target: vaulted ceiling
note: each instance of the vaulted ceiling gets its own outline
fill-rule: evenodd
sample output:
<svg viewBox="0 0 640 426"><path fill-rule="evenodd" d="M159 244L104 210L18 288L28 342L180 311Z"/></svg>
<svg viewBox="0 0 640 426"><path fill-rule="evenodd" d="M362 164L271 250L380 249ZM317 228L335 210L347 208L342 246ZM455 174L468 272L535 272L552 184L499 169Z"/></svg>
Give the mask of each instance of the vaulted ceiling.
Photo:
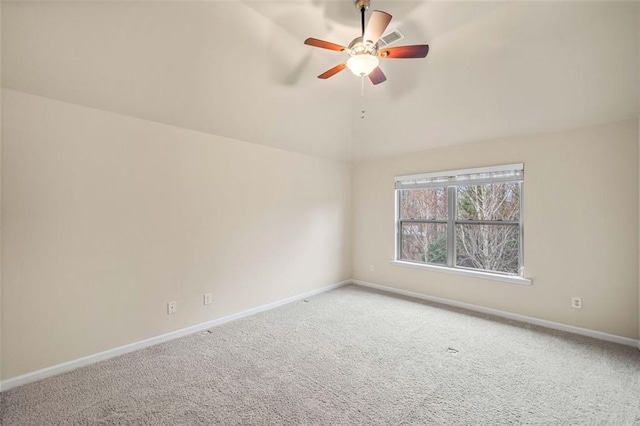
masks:
<svg viewBox="0 0 640 426"><path fill-rule="evenodd" d="M360 79L346 70L325 82L315 76L344 60L344 54L304 46L303 39L312 36L347 45L359 33L359 15L351 0L231 1L198 2L4 2L2 8L2 86L32 94L181 127L323 157L361 160L493 138L567 129L639 116L640 3L606 2L445 2L373 1L372 9L384 10L395 16L389 28L401 30L406 37L400 44L429 43L430 51L427 59L381 60L388 81L374 88L367 79L362 99ZM367 114L360 119L362 101Z"/></svg>

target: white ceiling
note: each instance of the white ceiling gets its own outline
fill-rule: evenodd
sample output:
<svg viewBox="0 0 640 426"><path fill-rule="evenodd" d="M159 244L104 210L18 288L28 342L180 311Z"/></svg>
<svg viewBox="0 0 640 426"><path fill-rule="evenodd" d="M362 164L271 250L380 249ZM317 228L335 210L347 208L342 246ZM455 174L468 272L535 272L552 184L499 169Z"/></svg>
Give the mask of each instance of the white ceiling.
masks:
<svg viewBox="0 0 640 426"><path fill-rule="evenodd" d="M428 43L431 51L426 59L383 60L382 67L389 80L375 88L366 80L365 97L366 119L360 119L360 80L347 70L324 82L315 76L344 60L344 54L305 46L302 42L308 35L346 45L359 33L359 16L350 0L230 1L197 2L5 2L2 6L2 86L33 94L195 130L324 157L361 160L493 138L566 129L639 116L640 2L417 2L373 0L372 7L395 15L390 27L400 29L407 37L400 44Z"/></svg>

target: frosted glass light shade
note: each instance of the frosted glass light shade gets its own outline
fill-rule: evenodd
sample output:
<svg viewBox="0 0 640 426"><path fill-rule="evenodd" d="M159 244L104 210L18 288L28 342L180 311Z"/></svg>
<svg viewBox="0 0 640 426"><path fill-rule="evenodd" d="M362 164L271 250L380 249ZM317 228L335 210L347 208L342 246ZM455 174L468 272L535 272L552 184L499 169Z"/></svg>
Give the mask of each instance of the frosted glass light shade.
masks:
<svg viewBox="0 0 640 426"><path fill-rule="evenodd" d="M372 72L378 65L379 61L377 57L366 53L362 53L353 56L349 58L347 62L347 66L355 75L360 76L365 76Z"/></svg>

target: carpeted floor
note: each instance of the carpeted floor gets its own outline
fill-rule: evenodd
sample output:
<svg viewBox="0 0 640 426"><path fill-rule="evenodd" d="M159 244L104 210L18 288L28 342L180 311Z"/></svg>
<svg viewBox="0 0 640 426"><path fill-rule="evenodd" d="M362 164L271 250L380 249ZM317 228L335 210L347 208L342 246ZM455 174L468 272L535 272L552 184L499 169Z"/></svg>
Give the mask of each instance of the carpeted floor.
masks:
<svg viewBox="0 0 640 426"><path fill-rule="evenodd" d="M623 425L640 424L640 352L636 349L374 291L355 286L349 286L202 332L116 358L2 393L2 425L128 424L174 425L191 424L355 424L378 425L422 424L502 424Z"/></svg>

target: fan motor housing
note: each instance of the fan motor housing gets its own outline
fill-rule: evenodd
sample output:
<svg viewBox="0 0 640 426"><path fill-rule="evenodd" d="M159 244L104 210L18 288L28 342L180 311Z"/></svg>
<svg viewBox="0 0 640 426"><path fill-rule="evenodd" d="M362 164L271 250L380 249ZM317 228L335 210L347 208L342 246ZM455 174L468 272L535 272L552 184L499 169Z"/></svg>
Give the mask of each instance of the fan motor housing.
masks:
<svg viewBox="0 0 640 426"><path fill-rule="evenodd" d="M363 37L356 37L348 46L348 50L350 55L352 56L360 54L368 54L374 56L378 56L378 48L377 44L374 44L369 41L363 41Z"/></svg>

